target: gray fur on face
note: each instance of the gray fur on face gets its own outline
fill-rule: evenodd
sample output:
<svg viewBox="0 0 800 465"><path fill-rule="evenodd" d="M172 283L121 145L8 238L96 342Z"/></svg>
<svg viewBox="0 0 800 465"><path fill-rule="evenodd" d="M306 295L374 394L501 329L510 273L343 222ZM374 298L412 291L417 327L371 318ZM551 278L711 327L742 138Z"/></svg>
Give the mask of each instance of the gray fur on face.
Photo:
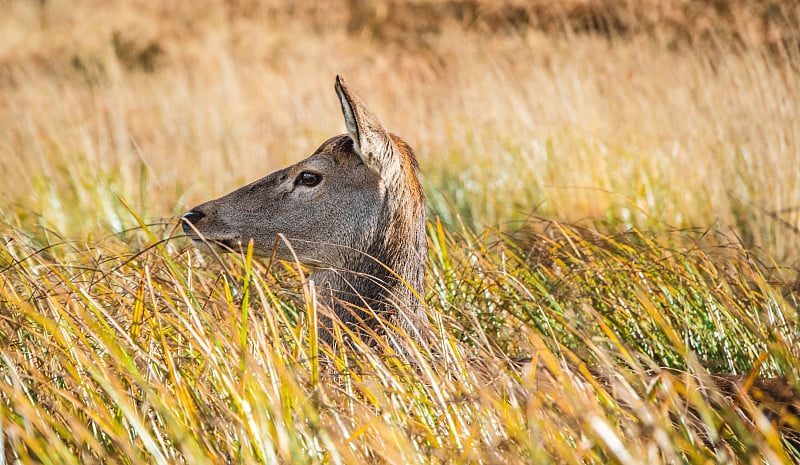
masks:
<svg viewBox="0 0 800 465"><path fill-rule="evenodd" d="M197 206L184 217L184 229L197 245L208 243L235 250L245 249L252 239L254 254L268 256L275 250L279 259L300 261L317 269L309 278L316 282L321 300L331 308L335 316L358 332L382 332L379 317L404 330L416 333L427 322L415 294L423 296L424 264L426 253L425 220L425 200L416 175L416 160L409 146L388 132L355 94L337 77L336 88L348 133L331 138L306 159L290 167L280 170L224 196ZM286 242L277 240L280 234L287 239L296 255L292 254ZM330 340L330 330L324 338Z"/></svg>
<svg viewBox="0 0 800 465"><path fill-rule="evenodd" d="M271 255L278 234L283 234L290 242L301 263L317 266L344 267L343 257L351 249L362 250L370 232L377 224L377 213L386 195L378 174L367 167L351 149L352 143L347 136L342 135L327 141L310 157L292 166L276 172L215 200L203 204L192 209L203 213L206 217L195 225L206 240L219 240L236 250L247 247L248 240L253 239L255 255ZM316 186L305 186L299 177L305 173L311 173L322 178ZM277 257L286 260L295 259L284 242L279 242Z"/></svg>

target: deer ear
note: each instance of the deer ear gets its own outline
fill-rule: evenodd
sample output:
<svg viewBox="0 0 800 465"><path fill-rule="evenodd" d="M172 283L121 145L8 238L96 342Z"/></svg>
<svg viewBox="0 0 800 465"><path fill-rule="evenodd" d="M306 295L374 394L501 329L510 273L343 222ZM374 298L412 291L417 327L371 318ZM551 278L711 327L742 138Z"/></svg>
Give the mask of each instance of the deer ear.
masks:
<svg viewBox="0 0 800 465"><path fill-rule="evenodd" d="M378 120L366 107L361 99L354 93L349 90L341 77L337 75L335 87L341 106L348 133L353 142L355 150L366 164L375 169L380 173L384 174L398 163L394 154L392 139L387 131Z"/></svg>

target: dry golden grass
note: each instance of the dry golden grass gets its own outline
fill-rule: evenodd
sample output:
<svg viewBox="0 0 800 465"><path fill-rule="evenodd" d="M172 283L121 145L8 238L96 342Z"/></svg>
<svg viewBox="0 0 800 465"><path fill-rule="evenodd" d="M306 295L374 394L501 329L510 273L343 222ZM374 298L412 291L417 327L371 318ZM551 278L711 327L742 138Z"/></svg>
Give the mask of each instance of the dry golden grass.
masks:
<svg viewBox="0 0 800 465"><path fill-rule="evenodd" d="M763 246L781 259L795 260L800 242L800 81L797 77L797 47L772 51L728 43L672 49L644 34L610 40L594 35L548 36L533 30L485 34L445 20L438 30L402 44L373 40L368 33L347 35L348 10L345 5L320 7L300 3L291 14L277 5L261 6L247 16L220 2L172 5L84 3L75 4L10 2L1 25L0 164L9 181L1 187L5 201L40 213L60 231L83 234L97 229L98 221L118 229L129 221L109 192L119 193L152 218L166 217L199 200L222 193L307 154L331 134L343 131L331 89L332 75L343 73L392 130L409 140L418 153L435 214L463 214L473 226L502 223L531 213L572 220L605 218L625 226L729 226L749 244ZM63 202L77 207L77 214L64 214ZM6 216L16 212L4 205Z"/></svg>
<svg viewBox="0 0 800 465"><path fill-rule="evenodd" d="M0 239L0 415L5 459L29 463L232 463L781 463L800 456L796 442L781 442L779 420L798 426L796 414L766 416L743 395L730 406L709 388L709 371L781 375L798 392L798 254L800 250L800 60L794 28L799 10L790 2L775 10L789 20L778 30L762 20L768 1L728 11L694 0L674 10L667 3L607 2L610 29L582 30L581 12L599 8L599 2L475 2L471 21L454 13L453 2L329 2L100 2L0 2ZM420 347L408 361L380 357L366 346L334 361L339 373L319 372L310 320L314 311L290 266L265 267L242 256L200 267L178 238L161 244L185 209L305 156L328 137L344 130L333 88L333 75L341 73L389 128L412 144L419 157L432 221L426 309L438 332L435 347ZM505 26L509 11L544 12L544 3L562 9L568 30L531 21ZM506 355L535 355L540 365L531 379L502 367ZM521 232L502 234L534 215L586 225L529 221ZM483 235L487 225L501 232Z"/></svg>

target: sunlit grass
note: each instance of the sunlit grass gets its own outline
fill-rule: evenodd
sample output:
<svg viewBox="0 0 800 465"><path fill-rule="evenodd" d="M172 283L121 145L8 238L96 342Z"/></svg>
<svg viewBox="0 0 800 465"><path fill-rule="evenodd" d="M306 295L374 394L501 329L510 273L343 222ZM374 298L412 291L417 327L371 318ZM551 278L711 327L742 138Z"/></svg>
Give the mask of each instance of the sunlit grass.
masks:
<svg viewBox="0 0 800 465"><path fill-rule="evenodd" d="M457 215L473 229L523 219L531 213L572 222L605 219L619 230L716 226L736 233L746 245L763 247L780 261L795 261L800 243L800 170L800 90L796 67L800 59L797 47L761 48L718 40L670 46L644 34L610 39L589 35L546 35L534 28L487 35L447 21L418 47L346 34L348 6L300 9L295 17L269 6L236 16L222 4L157 6L103 5L13 2L1 28L9 45L0 49L0 160L2 171L15 182L0 186L4 199L40 214L61 232L84 235L131 227L113 197L120 193L151 221L179 213L181 209L221 194L307 155L327 138L344 130L332 86L332 76L343 74L390 130L406 139L417 153L433 210L449 228L458 228ZM144 53L153 42L161 48L153 69L125 61L135 50ZM329 18L330 26L317 26L319 18Z"/></svg>
<svg viewBox="0 0 800 465"><path fill-rule="evenodd" d="M292 265L275 263L272 270L246 256L228 256L223 265L199 265L200 257L173 240L154 246L173 226L145 234L134 231L81 246L72 242L48 244L46 237L11 235L2 253L3 276L0 329L3 352L2 415L8 458L51 463L229 462L360 463L369 460L411 463L501 461L505 463L606 462L737 461L749 456L784 457L788 453L770 422L751 426L736 407L691 393L712 372L788 375L790 385L798 386L798 332L794 272L768 266L735 244L720 243L713 232L606 236L546 221L509 237L448 233L432 223L427 308L433 325L430 345L407 340L408 354L387 357L360 343L332 353L313 337L315 305ZM534 372L521 376L507 355L534 355ZM754 415L757 407L739 407Z"/></svg>
<svg viewBox="0 0 800 465"><path fill-rule="evenodd" d="M779 436L780 421L800 432L800 419L764 394L756 405L747 396L718 392L719 373L786 377L785 387L800 395L797 255L800 248L800 89L798 49L788 43L764 47L716 39L675 45L651 36L547 35L533 28L487 34L452 21L412 41L347 31L347 7L300 3L292 14L270 3L254 5L192 2L169 4L11 2L0 19L0 403L3 455L6 463L474 463L781 463L800 458L799 439ZM343 74L390 130L409 141L418 156L429 207L426 301L431 339L368 347L357 342L334 352L316 336L321 311L302 267L236 254L203 258L180 237L176 218L187 209L305 156L324 140L345 130L332 86L335 74ZM532 357L533 365L518 365L519 357Z"/></svg>

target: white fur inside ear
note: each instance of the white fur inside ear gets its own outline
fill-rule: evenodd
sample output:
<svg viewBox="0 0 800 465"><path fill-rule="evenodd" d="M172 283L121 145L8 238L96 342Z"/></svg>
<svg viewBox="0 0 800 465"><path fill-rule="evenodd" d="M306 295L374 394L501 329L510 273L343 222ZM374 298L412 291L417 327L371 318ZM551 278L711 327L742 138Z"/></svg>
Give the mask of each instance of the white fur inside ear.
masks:
<svg viewBox="0 0 800 465"><path fill-rule="evenodd" d="M339 98L348 134L352 140L357 153L361 154L360 140L359 135L358 122L356 118L351 104L348 98L343 91L337 82L336 91Z"/></svg>

